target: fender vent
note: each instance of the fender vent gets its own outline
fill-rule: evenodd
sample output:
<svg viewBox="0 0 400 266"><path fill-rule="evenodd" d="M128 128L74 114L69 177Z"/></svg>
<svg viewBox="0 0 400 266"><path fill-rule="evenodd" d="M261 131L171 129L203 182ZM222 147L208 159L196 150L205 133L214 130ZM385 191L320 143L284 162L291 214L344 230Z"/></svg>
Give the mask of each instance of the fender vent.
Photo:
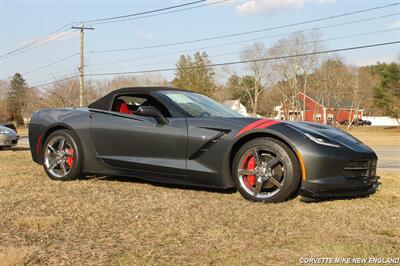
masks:
<svg viewBox="0 0 400 266"><path fill-rule="evenodd" d="M189 160L193 160L198 158L199 157L208 150L214 145L219 142L219 140L230 132L229 130L225 130L221 129L221 132L220 132L208 141L195 152L189 157Z"/></svg>

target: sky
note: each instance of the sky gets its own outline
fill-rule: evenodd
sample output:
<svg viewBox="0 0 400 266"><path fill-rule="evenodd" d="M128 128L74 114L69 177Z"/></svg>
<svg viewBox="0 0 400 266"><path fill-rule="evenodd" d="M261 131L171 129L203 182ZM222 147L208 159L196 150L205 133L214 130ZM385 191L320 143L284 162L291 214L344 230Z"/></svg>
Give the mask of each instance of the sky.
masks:
<svg viewBox="0 0 400 266"><path fill-rule="evenodd" d="M173 67L181 54L192 54L198 50L207 52L213 64L240 60L240 53L245 47L254 43L251 39L260 39L266 47L271 47L278 40L295 31L302 31L342 23L388 15L388 17L326 28L319 30L322 40L331 39L323 42L324 49L333 49L400 40L400 5L344 17L274 30L233 37L174 46L107 53L92 53L96 51L147 46L199 39L296 23L398 2L381 0L232 0L185 11L112 23L92 25L95 30L85 31L85 73L96 73L138 71ZM187 3L194 0L136 1L89 1L66 0L62 1L45 0L41 1L10 1L0 0L0 55L7 53L41 37L68 23L123 15ZM16 72L22 73L30 86L39 85L73 75L78 74L79 56L75 55L65 61L46 67L49 64L79 52L79 31L69 29L53 35L39 47L18 55L0 58L0 79L7 80ZM377 62L391 62L400 60L400 44L337 53L346 63L358 66L373 64ZM244 68L243 64L228 68L218 68L216 73L241 73ZM162 72L163 76L168 79L173 78L173 72ZM207 4L219 1L209 0ZM112 76L103 76L100 78L112 78ZM272 37L278 35L282 37Z"/></svg>

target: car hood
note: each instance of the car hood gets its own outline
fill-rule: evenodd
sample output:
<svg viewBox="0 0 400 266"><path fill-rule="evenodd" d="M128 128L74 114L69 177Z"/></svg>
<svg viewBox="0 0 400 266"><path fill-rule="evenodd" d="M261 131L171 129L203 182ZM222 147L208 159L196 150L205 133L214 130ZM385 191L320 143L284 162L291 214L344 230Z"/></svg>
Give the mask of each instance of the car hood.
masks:
<svg viewBox="0 0 400 266"><path fill-rule="evenodd" d="M314 123L304 122L299 122L285 121L286 124L304 133L312 133L317 134L329 139L333 139L339 136L347 135L349 134L339 129L332 126L318 124Z"/></svg>
<svg viewBox="0 0 400 266"><path fill-rule="evenodd" d="M358 152L371 152L372 149L350 134L340 129L336 128L332 126L318 124L314 123L304 122L290 122L284 121L288 126L293 128L303 133L307 133L320 136L338 144Z"/></svg>
<svg viewBox="0 0 400 266"><path fill-rule="evenodd" d="M7 127L3 126L0 125L0 129L2 129L6 130L11 131L13 135L17 135L17 133L13 130Z"/></svg>

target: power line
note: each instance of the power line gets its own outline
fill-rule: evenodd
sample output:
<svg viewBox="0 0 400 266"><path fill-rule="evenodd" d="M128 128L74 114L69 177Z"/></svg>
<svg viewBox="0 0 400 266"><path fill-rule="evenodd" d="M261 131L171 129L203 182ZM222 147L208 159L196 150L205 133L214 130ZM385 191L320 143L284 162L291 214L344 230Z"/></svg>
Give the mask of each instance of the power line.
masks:
<svg viewBox="0 0 400 266"><path fill-rule="evenodd" d="M63 58L47 64L30 70L22 73L25 75L26 75L48 67L59 63L67 60L79 54L79 52L77 52L65 57L63 57Z"/></svg>
<svg viewBox="0 0 400 266"><path fill-rule="evenodd" d="M299 54L281 56L275 57L263 58L251 60L245 60L229 62L220 63L212 64L205 65L205 67L213 67L231 65L258 62L292 58L297 57L302 57L306 56L323 54L330 53L345 51L362 49L374 47L391 45L400 43L400 41L392 41L394 42L379 43L360 46L356 46L336 49L314 52ZM102 73L94 73L86 74L86 76L101 76L116 75L135 74L139 74L157 72L161 72L174 71L179 69L177 68L163 68L165 69L160 69L137 71L118 72ZM180 69L190 69L197 68L199 67L186 67Z"/></svg>
<svg viewBox="0 0 400 266"><path fill-rule="evenodd" d="M196 50L202 50L226 46L254 41L279 37L289 35L294 33L310 31L325 29L357 23L395 16L400 13L391 14L380 16L370 17L363 19L356 20L333 24L319 27L306 29L302 31L294 31L286 33L260 37L237 41L202 47L192 49L188 49L181 51L166 53L145 57L138 57L121 60L117 60L111 61L105 63L86 65L87 67L91 67L95 66L104 65L127 62L135 60L143 60L163 56L179 54ZM359 36L371 35L372 34L394 31L399 29L390 29L392 30L387 30L372 32L357 34L350 35L338 37L322 40L320 41L328 41L341 39ZM23 74L25 74L39 70L53 65L66 60L74 56L78 53L66 57L27 72ZM229 55L236 54L237 52L232 53L227 53L214 56ZM147 65L153 65L152 63Z"/></svg>
<svg viewBox="0 0 400 266"><path fill-rule="evenodd" d="M360 46L349 47L315 52L299 54L282 56L249 60L236 61L205 65L205 67L211 67L231 65L249 63L257 62L262 61L267 61L300 57L323 54L346 51L362 49L376 47L397 44L399 45L400 41L392 41L394 42L379 43ZM138 74L174 71L178 70L178 68L166 68L162 69L149 70L137 71L118 72L106 73L93 73L87 74L84 76L102 76L115 75ZM73 76L47 83L34 86L32 87L41 87L53 84L59 82L79 77L78 75ZM181 69L192 69L198 67L187 67Z"/></svg>
<svg viewBox="0 0 400 266"><path fill-rule="evenodd" d="M135 17L137 16L155 13L167 10L175 9L181 7L183 7L207 1L208 0L199 0L183 4L171 6L169 7L157 9L136 13L125 15L113 17L103 18L91 20L87 20L82 22L75 22L69 23L61 27L38 39L32 41L27 44L22 46L19 48L6 53L0 56L0 60L2 58L6 58L30 51L34 49L42 46L48 43L42 43L54 34L59 32L64 29L69 28L71 24L78 23L85 23L96 22L93 24L98 24L115 21L115 20L120 19L131 17ZM230 1L228 0L223 0L218 2L201 5L203 6L220 3L221 2ZM181 9L180 11L187 10L185 9ZM157 15L156 13L151 16ZM198 6L197 8L202 6ZM36 46L32 46L36 44Z"/></svg>
<svg viewBox="0 0 400 266"><path fill-rule="evenodd" d="M48 37L43 39L38 43L35 45L31 47L27 47L26 49L23 49L20 51L4 57L2 59L0 56L0 60L3 59L5 59L22 54L30 51L48 44L55 41L60 40L56 38L52 40L49 38L53 37L51 36ZM62 33L64 32L66 33L70 31L63 31L58 33Z"/></svg>
<svg viewBox="0 0 400 266"><path fill-rule="evenodd" d="M225 2L232 1L230 0L219 0L221 1L216 1L192 7L183 8L176 10L169 11L156 14L153 14L135 17L110 21L101 22L91 23L91 25L95 25L102 24L119 22L131 20L141 19L151 17L162 15L170 14L199 8L208 6L215 5Z"/></svg>
<svg viewBox="0 0 400 266"><path fill-rule="evenodd" d="M67 24L41 37L30 42L29 43L22 46L21 47L6 53L2 55L0 55L0 58L6 57L7 58L22 50L24 50L28 48L32 48L31 46L39 43L39 44L47 39L53 35L69 27L70 24ZM37 47L39 46L35 46L35 48ZM18 53L19 54L22 52Z"/></svg>
<svg viewBox="0 0 400 266"><path fill-rule="evenodd" d="M366 36L383 33L391 32L396 31L400 31L400 29L388 29L390 30L385 30L377 31L362 33L347 35L335 37L330 38L321 40L311 41L301 43L301 45L320 42L326 42L336 40L351 38L357 37ZM238 54L239 52L235 51L237 52L224 53L222 54L210 55L210 57L218 57ZM153 65L158 65L162 64L169 63L172 61L170 59L169 61L157 62L152 63L143 65L142 63L139 67ZM90 65L86 66L90 68ZM126 66L124 67L128 67L130 66Z"/></svg>
<svg viewBox="0 0 400 266"><path fill-rule="evenodd" d="M112 64L137 60L143 60L152 58L179 54L199 50L203 50L207 49L227 46L254 41L269 39L285 36L296 33L311 31L325 29L330 28L347 25L361 22L368 21L394 16L400 14L399 12L394 14L384 15L383 16L371 17L364 19L357 20L323 26L314 28L310 28L305 30L299 31L294 31L286 33L265 36L238 41L230 42L219 44L196 48L192 48L183 50L176 52L163 53L145 57L138 57L120 60L116 60L103 63L95 64L88 65L88 67L103 65Z"/></svg>
<svg viewBox="0 0 400 266"><path fill-rule="evenodd" d="M178 5L176 5L164 8L156 9L148 11L141 12L130 14L118 16L111 17L98 19L88 20L80 22L81 23L91 23L104 21L113 20L131 17L134 17L142 15L150 14L172 9L176 9L177 8L195 4L203 2L205 2L208 0L197 0L199 1L195 1L182 4Z"/></svg>
<svg viewBox="0 0 400 266"><path fill-rule="evenodd" d="M43 84L31 86L36 88L43 87L49 85L50 85L60 82L76 78L80 77L78 76L80 75L76 75L72 76L58 80L51 82L50 82Z"/></svg>
<svg viewBox="0 0 400 266"><path fill-rule="evenodd" d="M222 35L204 38L185 41L170 43L148 46L137 47L127 48L123 48L104 50L95 51L87 52L92 54L99 53L121 52L123 51L138 50L145 49L162 47L178 45L186 44L205 41L213 40L250 34L268 31L285 28L291 27L323 21L356 14L363 13L375 10L391 7L398 5L400 5L400 3L394 3L392 4L384 5L371 8L354 11L326 17L310 20L294 23L287 24L278 26L249 31L242 32Z"/></svg>
<svg viewBox="0 0 400 266"><path fill-rule="evenodd" d="M231 65L258 62L263 61L267 61L285 59L297 57L302 57L306 56L324 54L338 52L346 51L363 49L375 47L391 45L400 43L400 41L392 41L394 42L379 43L360 46L356 46L336 49L314 52L299 54L281 56L275 57L263 58L251 60L245 60L212 64L205 65L205 67L211 67ZM159 72L165 72L178 70L178 68L163 68L165 69L160 69L137 71L120 72L106 73L96 73L86 74L86 76L100 76L115 75L138 74L150 73ZM32 86L37 88L57 83L63 81L79 77L78 75L73 76L51 82L34 86ZM187 67L181 69L192 69L198 67Z"/></svg>
<svg viewBox="0 0 400 266"><path fill-rule="evenodd" d="M236 44L249 42L250 41L254 41L285 36L293 33L310 31L324 29L341 26L368 21L399 15L400 13L390 14L381 16L371 17L363 19L340 23L329 25L313 28L306 29L301 31L294 31L287 33L261 37L243 40L219 45L204 47L200 48L190 49L190 51L195 50L199 50ZM34 69L24 72L24 74L28 74L62 62L77 55L80 53L76 53L71 55L53 62ZM130 58L132 59L127 59L108 62L104 63L88 65L86 66L93 66L104 65L112 63L129 62L127 61L137 60L137 58ZM145 46L144 49L148 48L152 48L152 46ZM173 53L169 53L168 56ZM140 49L139 47L136 49Z"/></svg>
<svg viewBox="0 0 400 266"><path fill-rule="evenodd" d="M78 72L78 69L64 69L64 70L52 73L48 73L44 75L29 78L26 79L31 81L34 80L33 84L38 84L50 82L52 80L54 80L62 77L74 75ZM53 77L49 80L49 76ZM62 75L60 74L65 73Z"/></svg>

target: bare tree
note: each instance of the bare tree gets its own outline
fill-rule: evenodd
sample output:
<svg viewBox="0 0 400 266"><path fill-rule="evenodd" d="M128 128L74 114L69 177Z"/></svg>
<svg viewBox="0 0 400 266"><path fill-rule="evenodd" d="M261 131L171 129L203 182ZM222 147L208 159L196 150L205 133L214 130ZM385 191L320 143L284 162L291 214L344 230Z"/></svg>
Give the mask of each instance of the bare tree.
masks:
<svg viewBox="0 0 400 266"><path fill-rule="evenodd" d="M322 89L323 94L322 97L322 102L324 106L334 106L336 110L336 122L338 118L340 110L343 106L346 99L349 99L351 92L351 88L355 87L354 86L354 81L352 76L348 68L342 61L340 58L336 57L337 58L331 58L325 61L319 69L316 75L320 76L320 86Z"/></svg>
<svg viewBox="0 0 400 266"><path fill-rule="evenodd" d="M48 107L57 108L69 108L79 106L79 83L78 79L72 79L55 83L52 87L47 90L45 101L45 105Z"/></svg>
<svg viewBox="0 0 400 266"><path fill-rule="evenodd" d="M351 109L354 110L355 117L352 118L356 120L362 105L366 105L369 101L373 100L373 92L372 88L378 84L379 80L375 76L371 75L367 69L354 67L349 69L353 74L353 79L354 81L353 86L349 86L349 100L351 103ZM351 122L352 116L350 111L348 119L349 123L348 128L350 128L352 124Z"/></svg>
<svg viewBox="0 0 400 266"><path fill-rule="evenodd" d="M249 87L249 83L243 82L241 88L248 94L254 117L257 115L259 99L265 88L267 84L268 80L271 80L270 61L254 61L249 63L247 69L251 74L254 78L254 83L253 87ZM251 46L246 48L242 51L241 58L243 60L254 60L262 58L266 58L268 55L267 50L263 43L256 42Z"/></svg>
<svg viewBox="0 0 400 266"><path fill-rule="evenodd" d="M99 98L114 90L125 87L155 86L166 86L170 85L164 77L159 74L155 73L146 73L148 74L136 75L126 75L116 76L109 80L108 79L92 81L88 80L88 84L87 87L91 89L88 90L88 94L91 93L88 97L89 102Z"/></svg>
<svg viewBox="0 0 400 266"><path fill-rule="evenodd" d="M298 97L299 92L303 92L304 95L303 102L305 102L305 95L307 94L308 76L318 68L320 59L319 55L311 54L321 50L320 35L318 32L314 32L308 35L299 32L278 41L274 46L269 49L269 52L272 57L277 57L289 55L295 55L311 53L309 56L293 56L293 57L274 60L273 69L283 82L281 84L281 90L282 98L294 108L298 110L303 110L303 120L305 113L305 104L301 107L300 101ZM299 114L295 114L295 117L300 118Z"/></svg>
<svg viewBox="0 0 400 266"><path fill-rule="evenodd" d="M9 119L9 113L7 107L7 98L9 86L9 84L7 81L1 80L0 81L0 122L7 122L5 121Z"/></svg>

